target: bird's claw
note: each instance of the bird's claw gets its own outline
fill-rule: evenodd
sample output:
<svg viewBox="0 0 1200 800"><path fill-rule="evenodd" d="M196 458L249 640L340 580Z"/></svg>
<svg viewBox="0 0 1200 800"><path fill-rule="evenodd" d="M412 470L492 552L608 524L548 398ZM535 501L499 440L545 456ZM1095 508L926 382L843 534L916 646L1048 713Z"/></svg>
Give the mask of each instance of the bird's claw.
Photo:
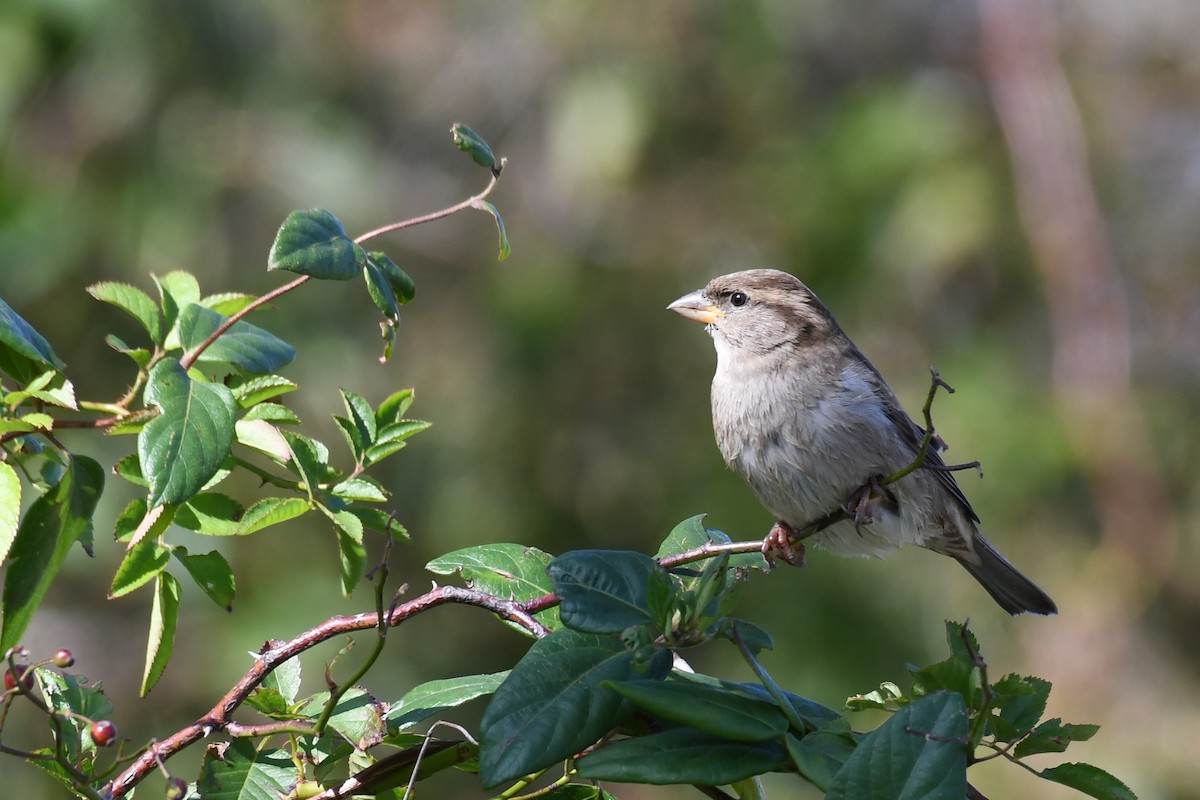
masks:
<svg viewBox="0 0 1200 800"><path fill-rule="evenodd" d="M803 567L806 562L806 551L796 531L786 522L779 520L774 525L763 541L761 551L769 567L774 567L776 557L795 567Z"/></svg>
<svg viewBox="0 0 1200 800"><path fill-rule="evenodd" d="M881 482L881 476L872 476L867 483L858 489L850 496L844 509L854 523L856 530L860 530L861 526L870 524L875 521L878 510L886 504L895 506L895 500L886 490Z"/></svg>

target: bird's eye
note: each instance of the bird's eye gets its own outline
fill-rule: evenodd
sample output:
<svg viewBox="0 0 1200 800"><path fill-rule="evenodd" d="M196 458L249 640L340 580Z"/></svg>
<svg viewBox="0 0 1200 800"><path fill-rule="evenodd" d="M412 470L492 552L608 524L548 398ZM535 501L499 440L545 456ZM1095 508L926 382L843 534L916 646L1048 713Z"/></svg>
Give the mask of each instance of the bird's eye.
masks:
<svg viewBox="0 0 1200 800"><path fill-rule="evenodd" d="M748 301L749 299L747 294L740 291L736 291L730 295L730 302L733 306L738 307L744 306Z"/></svg>

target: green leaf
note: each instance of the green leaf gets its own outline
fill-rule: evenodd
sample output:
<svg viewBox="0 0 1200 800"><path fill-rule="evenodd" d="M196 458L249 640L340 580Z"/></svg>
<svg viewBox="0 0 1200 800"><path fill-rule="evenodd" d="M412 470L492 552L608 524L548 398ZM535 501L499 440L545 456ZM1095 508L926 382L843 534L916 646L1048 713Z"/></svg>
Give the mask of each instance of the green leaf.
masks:
<svg viewBox="0 0 1200 800"><path fill-rule="evenodd" d="M658 717L685 725L730 740L755 742L777 738L789 728L787 718L776 705L716 686L674 681L654 681L642 679L606 684L640 708Z"/></svg>
<svg viewBox="0 0 1200 800"><path fill-rule="evenodd" d="M196 495L178 509L175 516L175 523L186 529L196 531L208 535L225 536L238 535L241 531L245 510L237 501L226 495L213 492L204 492Z"/></svg>
<svg viewBox="0 0 1200 800"><path fill-rule="evenodd" d="M310 499L314 499L322 482L331 477L332 470L328 463L329 455L327 448L320 442L301 434L290 431L280 431L293 458L286 465L300 477L303 486Z"/></svg>
<svg viewBox="0 0 1200 800"><path fill-rule="evenodd" d="M250 377L232 382L230 389L235 399L242 408L248 408L298 388L297 384L282 376L270 374Z"/></svg>
<svg viewBox="0 0 1200 800"><path fill-rule="evenodd" d="M788 754L779 741L753 743L728 741L718 736L686 728L676 728L645 736L621 740L607 745L579 759L576 764L579 777L622 782L660 785L679 784L724 785L776 770L788 760Z"/></svg>
<svg viewBox="0 0 1200 800"><path fill-rule="evenodd" d="M0 348L6 348L26 361L40 366L51 367L58 371L65 369L65 365L57 356L45 338L0 298ZM14 375L20 381L23 376Z"/></svg>
<svg viewBox="0 0 1200 800"><path fill-rule="evenodd" d="M367 448L365 455L365 463L375 463L405 447L407 439L431 426L429 422L417 420L402 420L386 425L379 429L374 444Z"/></svg>
<svg viewBox="0 0 1200 800"><path fill-rule="evenodd" d="M346 389L340 389L341 393L348 416L358 433L359 439L364 447L368 447L375 441L377 430L374 412L369 403L359 395Z"/></svg>
<svg viewBox="0 0 1200 800"><path fill-rule="evenodd" d="M337 484L330 489L330 494L350 501L385 502L388 497L388 493L378 482L366 475L360 475L357 477L348 479Z"/></svg>
<svg viewBox="0 0 1200 800"><path fill-rule="evenodd" d="M226 292L206 296L199 301L200 304L218 313L229 316L238 313L259 299L254 295L235 292Z"/></svg>
<svg viewBox="0 0 1200 800"><path fill-rule="evenodd" d="M363 269L363 275L369 295L374 303L387 319L396 323L399 319L399 303L388 279L384 274L375 264L369 260Z"/></svg>
<svg viewBox="0 0 1200 800"><path fill-rule="evenodd" d="M223 555L217 551L192 555L184 547L175 547L173 554L184 566L196 584L220 607L228 611L232 611L232 603L235 593L235 578L231 567Z"/></svg>
<svg viewBox="0 0 1200 800"><path fill-rule="evenodd" d="M297 770L287 751L271 749L257 750L253 739L234 738L223 748L210 748L205 753L196 789L205 800L271 800L288 795L297 782Z"/></svg>
<svg viewBox="0 0 1200 800"><path fill-rule="evenodd" d="M91 739L87 720L110 719L114 709L99 684L82 682L78 677L51 669L39 669L38 674L49 707L59 714L60 723L68 731L61 739L69 763L76 763L82 749L86 749L94 756L96 748Z"/></svg>
<svg viewBox="0 0 1200 800"><path fill-rule="evenodd" d="M248 535L300 516L310 510L308 502L301 498L268 497L257 502L248 508L242 518L238 535Z"/></svg>
<svg viewBox="0 0 1200 800"><path fill-rule="evenodd" d="M1012 752L1017 759L1040 753L1056 753L1065 751L1071 742L1085 741L1093 737L1099 729L1099 725L1063 723L1059 717L1041 723L1016 745Z"/></svg>
<svg viewBox="0 0 1200 800"><path fill-rule="evenodd" d="M791 734L785 738L788 752L800 775L804 777L822 791L828 791L834 777L856 749L856 743L852 735L847 732L817 731L799 738Z"/></svg>
<svg viewBox="0 0 1200 800"><path fill-rule="evenodd" d="M454 144L461 150L467 153L477 165L495 170L497 164L497 160L492 150L485 140L470 128L460 123L454 122L450 130Z"/></svg>
<svg viewBox="0 0 1200 800"><path fill-rule="evenodd" d="M347 280L359 274L368 260L364 249L349 238L339 220L325 209L314 209L306 211L293 211L285 220L277 234L268 259L268 270L286 270L320 279Z"/></svg>
<svg viewBox="0 0 1200 800"><path fill-rule="evenodd" d="M91 518L104 487L104 470L97 462L85 456L74 455L58 483L33 502L26 511L10 549L2 596L2 626L0 630L0 654L17 644L74 543L91 534Z"/></svg>
<svg viewBox="0 0 1200 800"><path fill-rule="evenodd" d="M391 260L386 253L376 251L368 254L368 259L382 274L386 279L396 301L401 305L411 302L415 297L416 287L411 277Z"/></svg>
<svg viewBox="0 0 1200 800"><path fill-rule="evenodd" d="M494 205L488 201L484 200L477 200L472 203L472 207L482 210L490 214L493 218L496 224L499 238L499 251L498 260L503 261L507 259L511 253L511 247L506 232L505 224L500 214Z"/></svg>
<svg viewBox="0 0 1200 800"><path fill-rule="evenodd" d="M138 437L138 452L143 472L150 484L149 502L151 506L184 502L198 492L217 472L228 455L234 437L235 405L232 395L224 385L194 381L174 358L162 360L151 370L144 395L147 403L159 407L162 413L147 424Z"/></svg>
<svg viewBox="0 0 1200 800"><path fill-rule="evenodd" d="M104 337L105 343L111 348L117 352L127 356L141 369L145 369L148 366L151 359L151 352L145 348L138 348L130 346L117 336L109 334Z"/></svg>
<svg viewBox="0 0 1200 800"><path fill-rule="evenodd" d="M616 796L595 785L570 783L555 788L541 798L544 800L617 800Z"/></svg>
<svg viewBox="0 0 1200 800"><path fill-rule="evenodd" d="M593 633L616 633L630 627L653 623L653 618L648 610L647 593L649 577L658 568L654 560L643 554L630 551L585 550L571 552L558 557L549 565L548 572L559 600L562 621L573 629Z"/></svg>
<svg viewBox="0 0 1200 800"><path fill-rule="evenodd" d="M966 795L966 782L968 717L963 698L956 693L940 692L925 697L899 710L881 726L863 739L834 778L825 800L962 800Z"/></svg>
<svg viewBox="0 0 1200 800"><path fill-rule="evenodd" d="M493 694L509 674L509 670L485 675L474 675L430 681L414 687L392 706L387 716L387 722L391 728L403 730L431 717L440 715L445 711L480 697Z"/></svg>
<svg viewBox="0 0 1200 800"><path fill-rule="evenodd" d="M114 577L109 593L109 599L119 598L126 595L156 578L165 568L170 558L170 549L148 536L135 545L127 552Z"/></svg>
<svg viewBox="0 0 1200 800"><path fill-rule="evenodd" d="M161 313L158 306L150 296L139 288L128 284L116 282L99 282L87 287L87 292L97 299L115 306L123 310L140 323L153 343L162 345L164 336Z"/></svg>
<svg viewBox="0 0 1200 800"><path fill-rule="evenodd" d="M291 448L276 425L260 419L247 419L252 415L248 415L235 423L235 439L238 444L248 447L266 455L280 464L286 464L293 458Z"/></svg>
<svg viewBox="0 0 1200 800"><path fill-rule="evenodd" d="M406 542L410 541L407 529L394 518L394 512L368 507L354 507L345 510L358 517L366 528L388 535L400 541Z"/></svg>
<svg viewBox="0 0 1200 800"><path fill-rule="evenodd" d="M321 505L317 507L333 522L338 539L342 584L344 593L349 596L364 575L366 562L366 551L363 545L363 524L356 516L345 510L335 511Z"/></svg>
<svg viewBox="0 0 1200 800"><path fill-rule="evenodd" d="M196 278L186 271L176 270L162 276L152 275L160 296L160 303L163 313L163 329L167 331L161 348L169 351L180 347L177 322L181 311L189 305L200 301L200 290Z"/></svg>
<svg viewBox="0 0 1200 800"><path fill-rule="evenodd" d="M389 395L377 408L375 412L377 429L381 429L400 420L407 411L415 398L415 394L413 388L406 388Z"/></svg>
<svg viewBox="0 0 1200 800"><path fill-rule="evenodd" d="M1137 800L1136 795L1123 782L1100 768L1084 763L1067 763L1061 765L1045 769L1038 773L1043 778L1075 789L1099 800Z"/></svg>
<svg viewBox="0 0 1200 800"><path fill-rule="evenodd" d="M300 421L296 414L289 408L279 403L269 402L264 402L250 407L239 422L250 422L265 421L280 424L287 424L298 425Z"/></svg>
<svg viewBox="0 0 1200 800"><path fill-rule="evenodd" d="M365 750L381 742L386 731L384 720L387 710L385 706L362 690L355 687L348 690L339 700L329 720L329 727L342 736L358 750ZM311 696L298 711L301 715L313 718L320 716L331 696L327 691Z"/></svg>
<svg viewBox="0 0 1200 800"><path fill-rule="evenodd" d="M826 730L834 732L849 732L850 726L847 720L835 710L808 698L784 690L783 695L795 713L805 724L807 728L814 730ZM771 702L776 702L766 687L759 683L736 683L720 681L716 682L723 687L743 692L751 696ZM687 676L677 674L676 678L685 678L692 681L703 681L706 677L697 675Z"/></svg>
<svg viewBox="0 0 1200 800"><path fill-rule="evenodd" d="M161 677L169 661L172 652L181 595L180 583L169 573L163 572L157 578L155 589L155 602L152 608L151 619L148 637L145 667L140 692L141 697L145 697Z"/></svg>
<svg viewBox="0 0 1200 800"><path fill-rule="evenodd" d="M295 348L273 334L240 319L208 346L198 357L199 363L213 363L228 364L247 373L262 375L272 373L295 359ZM182 310L178 323L180 341L185 350L191 353L207 340L229 318L198 304L190 304Z"/></svg>
<svg viewBox="0 0 1200 800"><path fill-rule="evenodd" d="M1000 713L991 717L990 722L995 733L1003 741L1011 741L1029 732L1040 720L1045 710L1052 683L1037 677L1024 677L1014 674L1009 674L993 685L993 693Z"/></svg>
<svg viewBox="0 0 1200 800"><path fill-rule="evenodd" d="M539 549L511 543L499 543L465 548L442 556L428 563L426 569L437 574L448 575L459 572L470 587L479 591L507 599L520 601L529 600L552 593L553 585L546 571L552 557ZM559 625L558 608L551 608L537 614L536 618L553 631ZM529 635L523 628L511 625L517 630Z"/></svg>
<svg viewBox="0 0 1200 800"><path fill-rule="evenodd" d="M23 389L7 393L3 399L4 405L14 408L32 398L61 407L78 410L72 383L60 372L49 370L36 375Z"/></svg>
<svg viewBox="0 0 1200 800"><path fill-rule="evenodd" d="M496 692L481 722L480 779L485 789L551 765L590 746L630 714L631 705L614 691L603 687L605 681L623 681L633 677L633 652L626 651L617 637L586 634L563 628L535 642Z"/></svg>
<svg viewBox="0 0 1200 800"><path fill-rule="evenodd" d="M299 657L293 657L284 662L269 673L247 699L247 703L257 710L269 715L276 716L284 715L295 702L301 685L301 663Z"/></svg>
<svg viewBox="0 0 1200 800"><path fill-rule="evenodd" d="M5 561L17 535L20 516L22 487L19 477L13 468L8 463L0 462L0 565Z"/></svg>

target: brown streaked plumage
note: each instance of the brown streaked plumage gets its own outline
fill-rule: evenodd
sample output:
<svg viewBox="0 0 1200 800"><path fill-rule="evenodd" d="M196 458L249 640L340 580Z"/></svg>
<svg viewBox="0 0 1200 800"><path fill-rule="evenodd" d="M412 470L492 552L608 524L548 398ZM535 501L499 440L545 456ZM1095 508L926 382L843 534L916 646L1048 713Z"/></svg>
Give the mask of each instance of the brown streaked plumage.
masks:
<svg viewBox="0 0 1200 800"><path fill-rule="evenodd" d="M714 278L706 287L678 299L667 308L706 325L717 350L717 366L712 385L713 424L718 446L728 465L744 478L760 501L781 522L795 530L845 504L870 481L899 471L915 459L925 431L907 415L878 371L845 334L824 304L799 279L780 271L759 268ZM869 525L843 520L812 536L816 545L842 555L880 555L907 544L917 545L957 559L1008 613L1056 614L1055 602L997 552L979 530L978 518L950 472L920 468L885 489L892 502L881 503ZM935 449L929 449L927 464L944 465Z"/></svg>

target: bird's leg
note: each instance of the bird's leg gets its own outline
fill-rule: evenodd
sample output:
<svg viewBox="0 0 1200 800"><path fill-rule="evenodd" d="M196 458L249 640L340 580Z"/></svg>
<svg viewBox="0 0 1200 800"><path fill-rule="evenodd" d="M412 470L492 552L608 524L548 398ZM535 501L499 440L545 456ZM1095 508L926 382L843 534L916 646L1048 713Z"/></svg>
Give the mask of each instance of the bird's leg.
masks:
<svg viewBox="0 0 1200 800"><path fill-rule="evenodd" d="M784 520L778 520L764 539L762 545L762 554L770 566L774 566L774 560L776 556L792 566L801 567L806 564L806 551L796 530Z"/></svg>
<svg viewBox="0 0 1200 800"><path fill-rule="evenodd" d="M882 476L877 475L871 477L867 482L850 496L844 509L854 522L856 530L860 530L861 526L870 524L875 520L878 509L885 504L896 506L896 501L886 490L881 482Z"/></svg>

